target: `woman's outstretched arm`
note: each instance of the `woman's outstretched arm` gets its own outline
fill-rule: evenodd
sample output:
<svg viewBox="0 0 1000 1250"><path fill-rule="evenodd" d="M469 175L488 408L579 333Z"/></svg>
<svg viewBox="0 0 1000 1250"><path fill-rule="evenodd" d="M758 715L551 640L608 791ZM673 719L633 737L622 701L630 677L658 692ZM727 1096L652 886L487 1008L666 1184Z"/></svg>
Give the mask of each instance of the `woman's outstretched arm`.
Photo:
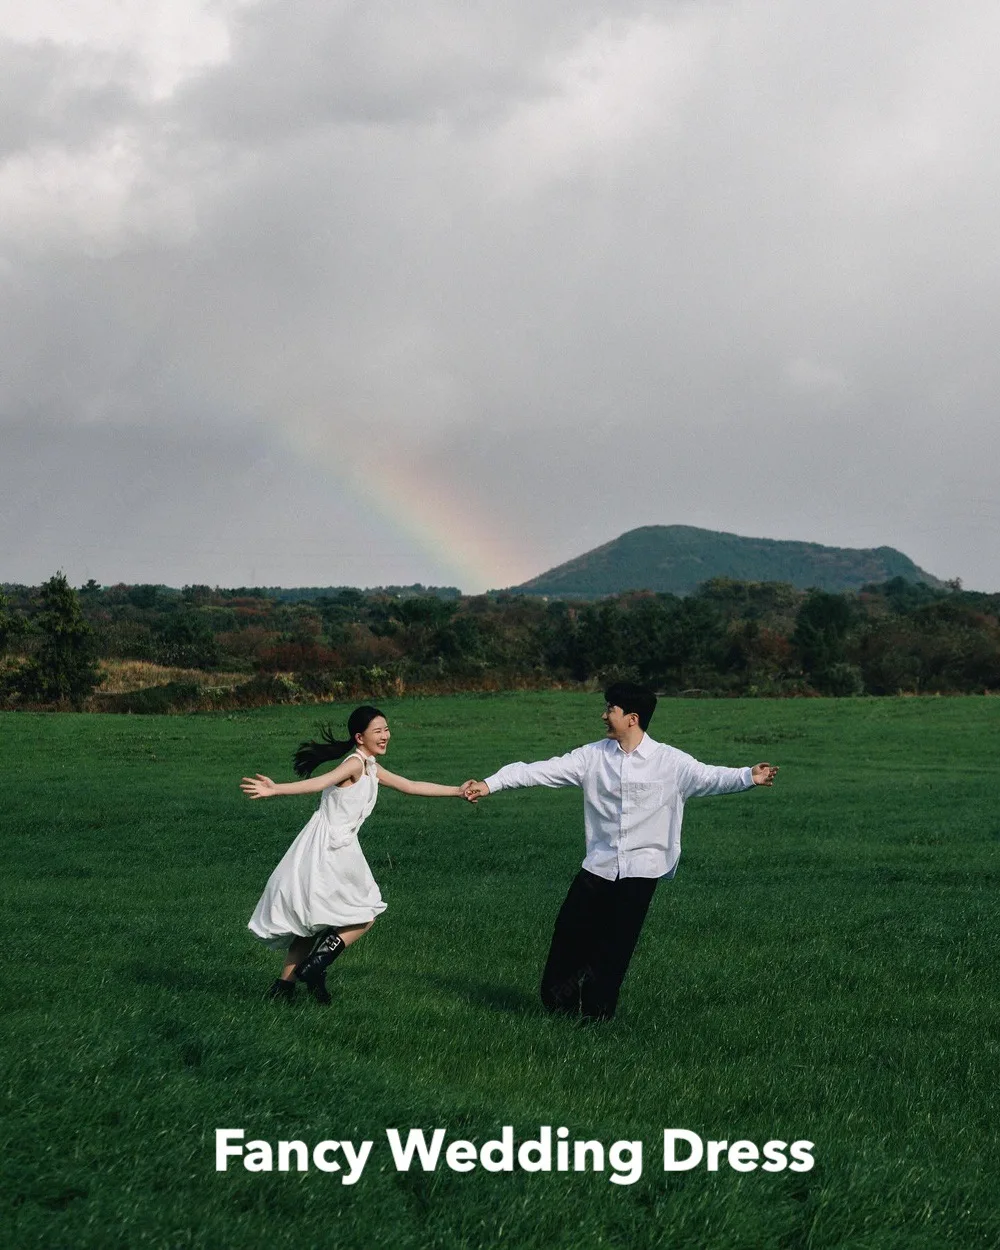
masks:
<svg viewBox="0 0 1000 1250"><path fill-rule="evenodd" d="M380 784L399 791L406 794L427 797L465 797L467 788L472 784L471 780L466 782L461 786L448 786L430 782L414 781L389 772L379 765L378 770L378 779Z"/></svg>
<svg viewBox="0 0 1000 1250"><path fill-rule="evenodd" d="M258 774L253 778L244 777L241 782L241 790L251 799L296 795L319 792L333 785L339 784L349 778L357 780L361 772L361 760L356 756L351 756L331 771L299 781L283 783L277 783L264 775Z"/></svg>

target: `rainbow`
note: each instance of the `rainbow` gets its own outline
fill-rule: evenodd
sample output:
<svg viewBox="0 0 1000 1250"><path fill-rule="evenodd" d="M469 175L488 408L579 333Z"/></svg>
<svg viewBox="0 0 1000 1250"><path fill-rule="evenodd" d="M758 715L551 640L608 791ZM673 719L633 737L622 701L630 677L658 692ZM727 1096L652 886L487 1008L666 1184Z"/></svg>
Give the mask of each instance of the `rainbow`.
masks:
<svg viewBox="0 0 1000 1250"><path fill-rule="evenodd" d="M335 457L330 454L331 430L326 424L314 429L312 437L306 439L311 469L321 462L340 488L347 490L363 509L371 509L380 520L426 554L465 593L481 593L487 589L514 584L537 573L523 549L496 516L487 512L473 490L428 470L426 466L378 451L377 469L357 455L349 439L338 438ZM300 457L304 451L301 442L296 450Z"/></svg>

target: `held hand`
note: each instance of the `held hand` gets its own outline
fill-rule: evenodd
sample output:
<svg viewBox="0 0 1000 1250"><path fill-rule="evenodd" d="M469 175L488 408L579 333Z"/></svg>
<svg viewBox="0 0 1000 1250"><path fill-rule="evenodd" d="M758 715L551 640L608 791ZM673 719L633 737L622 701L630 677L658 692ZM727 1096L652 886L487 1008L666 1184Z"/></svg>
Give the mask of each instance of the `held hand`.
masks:
<svg viewBox="0 0 1000 1250"><path fill-rule="evenodd" d="M477 802L479 798L484 797L490 793L489 789L483 781L469 780L462 788L465 796L467 800L473 803Z"/></svg>
<svg viewBox="0 0 1000 1250"><path fill-rule="evenodd" d="M767 763L759 763L752 768L752 778L755 785L772 786L775 777L778 771L778 766L772 766Z"/></svg>
<svg viewBox="0 0 1000 1250"><path fill-rule="evenodd" d="M261 774L257 774L254 778L243 777L240 789L251 799L257 799L271 797L277 792L276 782Z"/></svg>

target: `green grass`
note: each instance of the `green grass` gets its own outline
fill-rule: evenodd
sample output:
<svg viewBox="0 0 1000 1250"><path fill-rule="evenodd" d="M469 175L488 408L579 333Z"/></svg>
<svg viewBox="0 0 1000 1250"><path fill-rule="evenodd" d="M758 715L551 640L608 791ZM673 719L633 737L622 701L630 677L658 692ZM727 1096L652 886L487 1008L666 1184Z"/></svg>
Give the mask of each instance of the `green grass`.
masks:
<svg viewBox="0 0 1000 1250"><path fill-rule="evenodd" d="M244 928L268 874L315 804L310 798L249 804L236 787L244 771L287 777L290 750L316 723L312 708L180 718L8 714L0 718L6 784L2 882L9 969L3 1016L3 1245L77 1247L627 1247L933 1248L1000 1245L995 1154L999 1044L996 1017L1000 813L996 798L1000 705L998 700L663 701L653 732L711 763L779 762L775 790L691 802L678 877L659 888L613 1024L591 1029L542 1015L535 990L556 910L583 854L580 794L540 789L490 797L478 806L383 793L362 839L389 908L372 931L333 968L333 1009L304 1002L283 1010L259 1000L278 962ZM531 694L410 700L384 706L394 733L387 766L412 777L457 782L515 758L540 758L600 736L600 696ZM482 1144L508 1123L519 1140L564 1124L573 1138L643 1141L644 1173L634 1186L613 1185L605 1173L396 1172L384 1130L439 1127ZM243 1127L248 1138L375 1141L365 1174L350 1188L333 1173L214 1171L214 1130ZM815 1141L816 1167L808 1173L662 1172L663 1128L685 1127L707 1138Z"/></svg>

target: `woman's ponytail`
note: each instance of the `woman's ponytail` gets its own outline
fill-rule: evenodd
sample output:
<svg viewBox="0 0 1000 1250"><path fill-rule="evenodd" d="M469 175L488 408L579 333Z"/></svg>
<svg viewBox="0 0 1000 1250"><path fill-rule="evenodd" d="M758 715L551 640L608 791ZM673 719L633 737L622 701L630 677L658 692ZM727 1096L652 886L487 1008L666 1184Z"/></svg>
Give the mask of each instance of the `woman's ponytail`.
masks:
<svg viewBox="0 0 1000 1250"><path fill-rule="evenodd" d="M321 763L341 758L353 745L352 739L336 740L330 726L320 726L320 741L312 740L301 743L294 753L293 762L294 772L301 777L309 777Z"/></svg>
<svg viewBox="0 0 1000 1250"><path fill-rule="evenodd" d="M335 739L331 726L320 726L320 741L312 740L301 743L295 752L293 758L294 772L301 777L309 777L320 764L327 761L339 759L355 746L355 735L362 733L367 729L372 720L383 715L376 707L365 705L354 710L348 718L348 738L344 740Z"/></svg>

